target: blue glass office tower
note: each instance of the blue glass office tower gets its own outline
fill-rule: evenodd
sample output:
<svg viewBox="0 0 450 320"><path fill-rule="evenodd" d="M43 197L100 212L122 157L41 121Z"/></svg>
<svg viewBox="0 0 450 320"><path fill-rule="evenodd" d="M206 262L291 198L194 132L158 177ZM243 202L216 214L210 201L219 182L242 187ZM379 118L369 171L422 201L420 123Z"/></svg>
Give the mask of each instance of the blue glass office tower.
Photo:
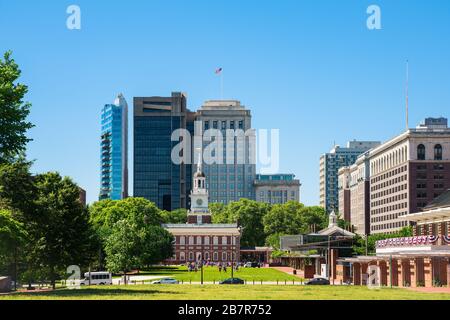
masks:
<svg viewBox="0 0 450 320"><path fill-rule="evenodd" d="M169 211L189 207L189 193L191 189L192 171L192 165L183 163L179 164L173 163L171 156L172 150L180 141L171 141L172 133L178 129L186 129L193 133L195 115L186 108L186 96L182 93L174 92L171 97L134 97L134 188L133 193L134 197L143 197L153 202L161 209Z"/></svg>
<svg viewBox="0 0 450 320"><path fill-rule="evenodd" d="M119 200L128 197L128 106L126 101L122 94L119 94L113 104L107 104L102 108L101 117L101 165L100 200L106 199Z"/></svg>

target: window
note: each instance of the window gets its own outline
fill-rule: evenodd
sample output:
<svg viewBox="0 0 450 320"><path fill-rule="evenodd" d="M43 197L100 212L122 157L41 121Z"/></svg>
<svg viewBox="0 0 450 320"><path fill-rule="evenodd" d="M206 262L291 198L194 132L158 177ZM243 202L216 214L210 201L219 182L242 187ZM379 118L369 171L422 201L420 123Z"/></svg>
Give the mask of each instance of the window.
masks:
<svg viewBox="0 0 450 320"><path fill-rule="evenodd" d="M228 237L224 236L222 238L222 245L227 245L228 243L227 238Z"/></svg>
<svg viewBox="0 0 450 320"><path fill-rule="evenodd" d="M204 254L204 258L205 260L209 260L210 259L209 254L209 252L205 252Z"/></svg>
<svg viewBox="0 0 450 320"><path fill-rule="evenodd" d="M189 238L189 245L193 245L194 243L194 238L195 237L191 236Z"/></svg>
<svg viewBox="0 0 450 320"><path fill-rule="evenodd" d="M205 121L204 124L204 129L205 131L209 129L209 121Z"/></svg>
<svg viewBox="0 0 450 320"><path fill-rule="evenodd" d="M213 240L213 244L216 245L218 245L218 237L216 236L214 236Z"/></svg>
<svg viewBox="0 0 450 320"><path fill-rule="evenodd" d="M221 129L224 130L226 129L226 121L222 121L221 124Z"/></svg>
<svg viewBox="0 0 450 320"><path fill-rule="evenodd" d="M437 144L434 148L434 160L442 160L442 146L439 144Z"/></svg>
<svg viewBox="0 0 450 320"><path fill-rule="evenodd" d="M213 259L214 261L218 261L218 252L214 252L213 255Z"/></svg>
<svg viewBox="0 0 450 320"><path fill-rule="evenodd" d="M425 160L425 156L426 150L424 145L422 144L420 144L417 148L417 156L418 160Z"/></svg>
<svg viewBox="0 0 450 320"><path fill-rule="evenodd" d="M202 240L201 236L197 236L197 245L201 245L202 244Z"/></svg>
<svg viewBox="0 0 450 320"><path fill-rule="evenodd" d="M244 123L241 119L238 124L239 129L244 129Z"/></svg>
<svg viewBox="0 0 450 320"><path fill-rule="evenodd" d="M194 253L193 252L189 252L189 261L193 261L194 259Z"/></svg>
<svg viewBox="0 0 450 320"><path fill-rule="evenodd" d="M222 252L222 261L227 261L227 252Z"/></svg>
<svg viewBox="0 0 450 320"><path fill-rule="evenodd" d="M186 252L180 252L180 259L181 261L185 261L186 260L185 253Z"/></svg>
<svg viewBox="0 0 450 320"><path fill-rule="evenodd" d="M185 236L181 236L180 239L180 245L185 245Z"/></svg>
<svg viewBox="0 0 450 320"><path fill-rule="evenodd" d="M235 127L235 121L230 121L230 129L233 129L234 131Z"/></svg>
<svg viewBox="0 0 450 320"><path fill-rule="evenodd" d="M209 245L210 244L210 240L209 236L206 236L204 239L204 243L205 245Z"/></svg>
<svg viewBox="0 0 450 320"><path fill-rule="evenodd" d="M213 121L213 129L218 129L218 121Z"/></svg>

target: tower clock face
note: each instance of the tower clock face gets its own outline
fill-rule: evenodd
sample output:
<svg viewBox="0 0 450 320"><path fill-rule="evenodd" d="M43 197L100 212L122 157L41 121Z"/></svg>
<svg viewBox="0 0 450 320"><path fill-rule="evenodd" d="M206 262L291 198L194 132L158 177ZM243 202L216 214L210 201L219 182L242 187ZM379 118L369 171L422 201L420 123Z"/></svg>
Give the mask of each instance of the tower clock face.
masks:
<svg viewBox="0 0 450 320"><path fill-rule="evenodd" d="M196 203L197 203L198 206L201 206L203 204L203 200L201 199L197 199Z"/></svg>

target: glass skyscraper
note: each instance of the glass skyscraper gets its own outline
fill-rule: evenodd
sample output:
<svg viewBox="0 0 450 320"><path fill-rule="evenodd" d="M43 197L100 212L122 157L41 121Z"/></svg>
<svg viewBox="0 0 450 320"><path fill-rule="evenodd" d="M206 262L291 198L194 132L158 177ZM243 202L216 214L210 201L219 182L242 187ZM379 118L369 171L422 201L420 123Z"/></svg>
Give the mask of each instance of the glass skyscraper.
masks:
<svg viewBox="0 0 450 320"><path fill-rule="evenodd" d="M128 197L128 106L126 101L122 94L119 94L113 104L107 104L102 108L101 117L101 163L100 200L106 199L119 200Z"/></svg>
<svg viewBox="0 0 450 320"><path fill-rule="evenodd" d="M189 193L191 189L192 169L191 163L174 164L171 157L172 149L180 142L171 140L172 133L178 129L186 129L193 133L194 123L194 114L186 108L186 96L182 93L174 92L171 97L134 97L134 197L143 197L153 202L161 209L169 211L189 207Z"/></svg>

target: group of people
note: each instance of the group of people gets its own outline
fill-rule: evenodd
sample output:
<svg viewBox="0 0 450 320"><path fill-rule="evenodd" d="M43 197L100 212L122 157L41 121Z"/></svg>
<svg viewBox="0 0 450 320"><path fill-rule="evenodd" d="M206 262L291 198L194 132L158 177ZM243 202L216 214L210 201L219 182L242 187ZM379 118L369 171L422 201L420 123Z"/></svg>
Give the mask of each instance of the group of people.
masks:
<svg viewBox="0 0 450 320"><path fill-rule="evenodd" d="M189 262L187 263L187 267L189 272L196 272L200 269L202 265L206 267L209 266L217 266L220 273L221 272L227 272L227 269L233 267L235 271L238 271L241 266L242 268L243 264L241 263L221 262L202 261L204 262Z"/></svg>

